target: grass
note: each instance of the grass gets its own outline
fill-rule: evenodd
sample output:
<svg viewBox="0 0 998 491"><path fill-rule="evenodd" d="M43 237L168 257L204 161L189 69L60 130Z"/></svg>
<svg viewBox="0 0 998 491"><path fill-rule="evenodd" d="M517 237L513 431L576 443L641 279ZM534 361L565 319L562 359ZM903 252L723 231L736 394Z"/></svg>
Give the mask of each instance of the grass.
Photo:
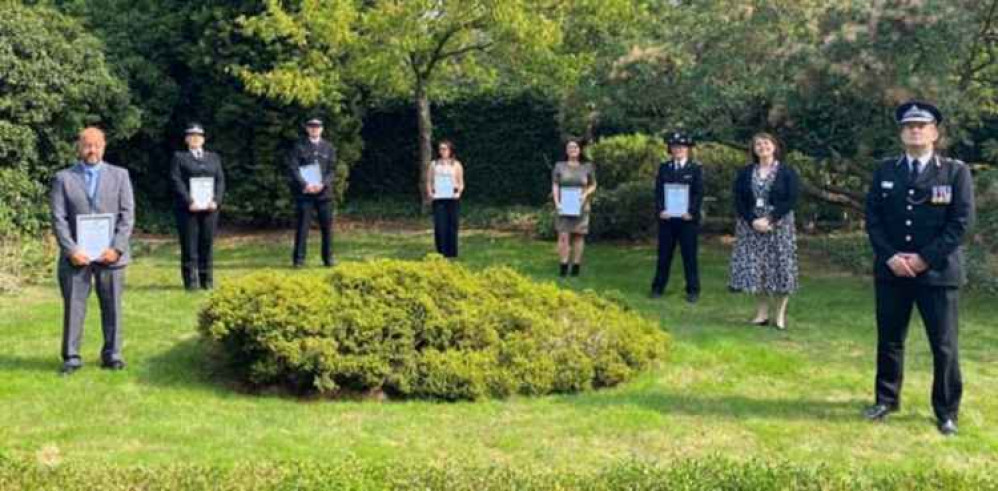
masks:
<svg viewBox="0 0 998 491"><path fill-rule="evenodd" d="M677 262L667 298L655 301L645 298L652 275L654 249L649 245L592 244L587 251L583 277L566 282L564 287L615 290L631 305L675 335L675 347L668 364L623 387L584 395L510 399L480 403L312 401L237 393L213 371L195 331L198 307L207 297L180 289L178 250L173 242L146 241L128 275L125 303L125 355L130 368L117 374L96 369L100 332L95 298L87 322L84 370L69 379L57 376L62 309L54 280L0 301L0 453L31 460L89 465L187 464L227 466L257 462L397 461L557 468L575 471L600 467L619 460L667 462L691 458L755 459L878 471L942 469L980 473L998 463L998 333L993 328L998 309L993 297L968 293L962 300L961 331L965 393L959 437L945 440L935 432L930 405L931 359L921 322L915 322L911 331L902 411L885 424L869 424L858 416L872 396L875 337L871 280L831 270L818 257L804 260L801 292L792 299L788 332L747 326L753 307L751 299L726 292L727 248L713 239L705 244L701 257L704 292L698 305L688 306L681 299L681 269ZM461 261L475 268L504 263L539 280L554 281L557 267L552 244L496 233L470 232L462 237ZM226 282L261 267L286 268L290 263L291 235L272 233L246 237L223 237L217 242L216 282ZM432 249L432 234L424 230L399 232L354 229L337 235L335 248L339 262L377 257L419 258ZM299 274L321 274L323 270L310 267ZM312 244L311 262L318 263L316 244Z"/></svg>

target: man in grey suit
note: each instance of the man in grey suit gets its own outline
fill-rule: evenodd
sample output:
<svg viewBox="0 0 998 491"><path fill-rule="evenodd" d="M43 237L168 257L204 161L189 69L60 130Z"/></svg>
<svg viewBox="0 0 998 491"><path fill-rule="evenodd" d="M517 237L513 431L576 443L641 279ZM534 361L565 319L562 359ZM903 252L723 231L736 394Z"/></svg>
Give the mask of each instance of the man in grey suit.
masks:
<svg viewBox="0 0 998 491"><path fill-rule="evenodd" d="M119 371L126 366L122 357L121 300L124 283L124 270L130 260L129 243L134 223L134 203L132 186L127 170L104 162L105 137L103 131L89 126L80 133L77 146L80 161L55 175L50 196L53 227L60 249L58 277L64 304L61 374L70 375L82 367L80 348L88 299L92 286L96 285L100 308L104 344L101 351L102 368ZM76 217L89 214L113 214L115 218L111 246L97 257L88 257L77 244Z"/></svg>

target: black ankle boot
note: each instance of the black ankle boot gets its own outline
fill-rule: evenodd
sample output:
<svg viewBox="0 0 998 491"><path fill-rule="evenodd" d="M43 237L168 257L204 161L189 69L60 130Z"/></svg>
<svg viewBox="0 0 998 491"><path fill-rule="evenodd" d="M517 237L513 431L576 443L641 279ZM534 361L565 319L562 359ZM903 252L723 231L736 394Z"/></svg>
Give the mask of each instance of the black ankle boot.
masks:
<svg viewBox="0 0 998 491"><path fill-rule="evenodd" d="M560 271L559 276L563 277L567 277L569 267L568 263L561 263L560 266Z"/></svg>
<svg viewBox="0 0 998 491"><path fill-rule="evenodd" d="M571 276L575 277L579 276L580 272L580 264L572 264L571 267Z"/></svg>

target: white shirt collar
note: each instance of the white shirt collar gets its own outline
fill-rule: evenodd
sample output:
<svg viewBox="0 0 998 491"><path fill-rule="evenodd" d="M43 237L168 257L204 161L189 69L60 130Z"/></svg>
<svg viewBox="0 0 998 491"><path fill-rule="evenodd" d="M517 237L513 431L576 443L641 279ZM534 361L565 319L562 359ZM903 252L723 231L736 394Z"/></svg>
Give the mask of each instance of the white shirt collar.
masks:
<svg viewBox="0 0 998 491"><path fill-rule="evenodd" d="M673 160L673 161L676 166L676 167L681 169L685 167L688 162L688 158L684 160Z"/></svg>
<svg viewBox="0 0 998 491"><path fill-rule="evenodd" d="M308 138L308 139L313 145L317 145L322 141L321 137L316 139Z"/></svg>
<svg viewBox="0 0 998 491"><path fill-rule="evenodd" d="M916 156L906 152L906 159L909 164L917 159L920 166L920 170L925 167L928 163L932 161L934 157L934 152L930 151L924 154Z"/></svg>

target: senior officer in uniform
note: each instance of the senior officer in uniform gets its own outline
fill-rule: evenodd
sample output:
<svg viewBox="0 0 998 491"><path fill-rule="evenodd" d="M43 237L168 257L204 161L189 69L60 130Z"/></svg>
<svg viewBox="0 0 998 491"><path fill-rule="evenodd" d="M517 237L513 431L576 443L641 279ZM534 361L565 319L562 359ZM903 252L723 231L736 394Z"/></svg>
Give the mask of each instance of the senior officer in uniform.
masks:
<svg viewBox="0 0 998 491"><path fill-rule="evenodd" d="M686 300L690 303L697 302L700 291L697 252L700 212L703 200L703 179L702 166L690 158L690 151L695 144L691 136L676 131L669 138L667 146L672 159L661 164L657 175L655 192L659 226L658 241L658 257L656 270L651 289L651 297L656 298L661 297L668 283L673 255L677 242L681 250L686 286ZM666 184L683 184L689 186L689 203L687 213L677 217L666 215L664 199Z"/></svg>
<svg viewBox="0 0 998 491"><path fill-rule="evenodd" d="M308 236L311 222L311 215L313 208L318 217L321 234L321 254L323 263L327 268L335 264L332 252L332 212L331 208L332 192L336 160L336 151L331 143L322 138L323 122L318 118L312 118L305 123L307 136L295 143L287 159L286 166L292 193L295 197L296 211L296 231L292 261L294 267L302 267L305 262ZM321 179L319 183L309 184L303 177L301 169L316 163L320 168Z"/></svg>
<svg viewBox="0 0 998 491"><path fill-rule="evenodd" d="M220 158L216 153L204 150L205 134L204 128L199 123L192 123L186 130L185 142L189 150L175 153L171 165L171 176L175 197L175 212L181 247L181 265L182 279L185 289L192 291L201 288L207 290L213 288L213 241L218 219L218 211L223 199L225 188L225 179ZM191 178L207 178L213 178L213 198L206 206L193 202L190 186Z"/></svg>
<svg viewBox="0 0 998 491"><path fill-rule="evenodd" d="M875 172L866 202L866 227L875 255L876 314L878 334L875 403L864 412L869 420L880 420L899 409L903 370L904 345L913 308L917 306L925 326L932 353L934 370L932 393L932 404L939 432L947 436L955 434L962 391L962 383L958 360L958 289L965 281L961 243L974 218L974 197L971 173L965 163L938 155L934 149L939 136L937 125L944 119L937 108L925 102L912 101L897 107L895 117L901 128L900 135L906 154L883 161Z"/></svg>
<svg viewBox="0 0 998 491"><path fill-rule="evenodd" d="M54 178L50 196L53 230L59 245L58 280L64 303L61 374L70 375L83 367L80 351L88 299L91 291L95 287L99 301L104 342L101 352L101 368L119 371L126 366L122 356L122 297L126 267L130 261L130 238L134 224L134 202L133 191L128 170L102 161L106 143L103 131L89 126L80 133L77 145L80 160L70 168L58 172ZM111 245L97 257L88 257L77 243L77 215L110 214L114 215Z"/></svg>

